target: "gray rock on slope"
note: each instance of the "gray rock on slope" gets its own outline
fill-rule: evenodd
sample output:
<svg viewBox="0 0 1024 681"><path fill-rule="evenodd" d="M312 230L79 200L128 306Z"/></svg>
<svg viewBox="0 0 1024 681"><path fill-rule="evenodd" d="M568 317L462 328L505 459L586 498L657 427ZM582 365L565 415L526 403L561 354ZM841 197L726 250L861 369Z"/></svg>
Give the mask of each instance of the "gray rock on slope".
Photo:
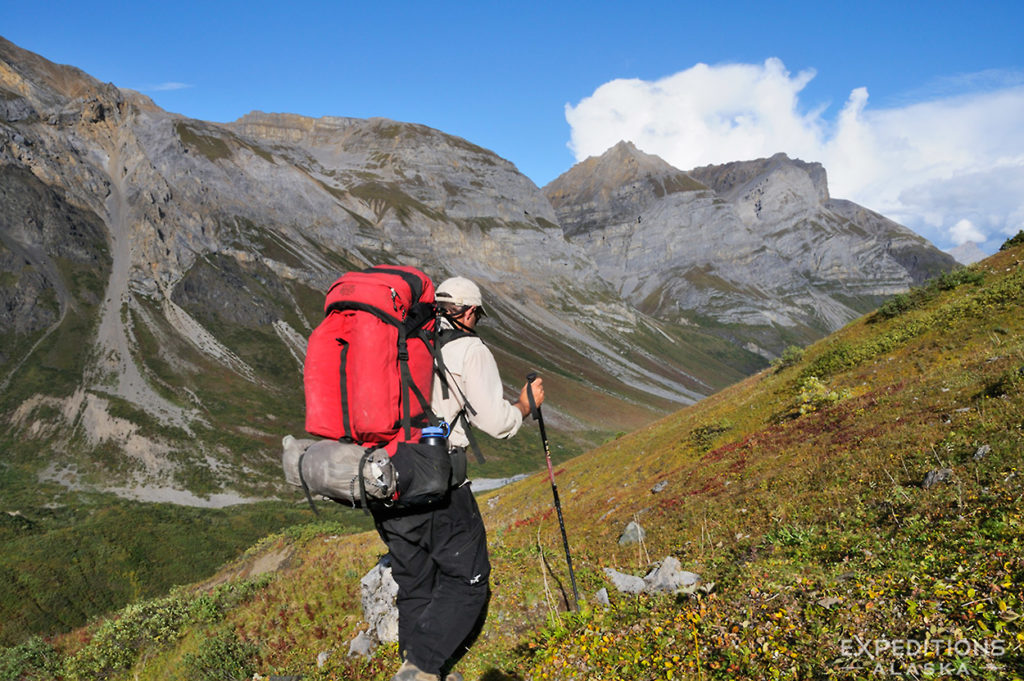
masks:
<svg viewBox="0 0 1024 681"><path fill-rule="evenodd" d="M389 643L398 641L398 611L395 603L398 590L397 584L392 577L390 563L385 556L360 580L361 603L364 619L369 625L365 635L377 643ZM365 643L359 645L365 648Z"/></svg>
<svg viewBox="0 0 1024 681"><path fill-rule="evenodd" d="M604 568L605 575L618 591L629 594L650 593L694 593L702 582L700 575L689 571L682 570L680 562L672 556L668 556L653 566L643 578L620 572L611 568Z"/></svg>
<svg viewBox="0 0 1024 681"><path fill-rule="evenodd" d="M643 528L639 524L634 521L630 521L626 526L619 538L618 545L624 545L640 543L644 540L646 534Z"/></svg>

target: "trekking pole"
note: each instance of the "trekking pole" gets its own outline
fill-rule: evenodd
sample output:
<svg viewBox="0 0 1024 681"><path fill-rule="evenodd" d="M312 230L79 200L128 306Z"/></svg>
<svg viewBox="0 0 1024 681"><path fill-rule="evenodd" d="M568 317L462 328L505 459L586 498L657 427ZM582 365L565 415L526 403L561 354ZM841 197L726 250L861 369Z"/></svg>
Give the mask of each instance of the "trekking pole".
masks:
<svg viewBox="0 0 1024 681"><path fill-rule="evenodd" d="M579 612L579 598L565 526L551 459L550 450L540 406L535 403L531 384L538 377L534 371L527 375L527 395L532 416L538 423L546 459L547 467L552 490L554 503L560 527L574 599L574 609Z"/></svg>

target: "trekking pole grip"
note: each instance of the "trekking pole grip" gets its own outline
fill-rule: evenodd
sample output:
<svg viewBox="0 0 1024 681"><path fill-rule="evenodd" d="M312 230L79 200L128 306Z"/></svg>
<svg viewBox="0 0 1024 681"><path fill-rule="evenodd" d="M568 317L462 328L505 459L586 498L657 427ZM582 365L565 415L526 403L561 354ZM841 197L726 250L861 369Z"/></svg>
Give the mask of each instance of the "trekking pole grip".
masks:
<svg viewBox="0 0 1024 681"><path fill-rule="evenodd" d="M536 372L531 372L526 375L527 385L527 395L531 414L534 420L538 420L540 418L539 413L539 409L536 405L532 389L532 383L537 377Z"/></svg>

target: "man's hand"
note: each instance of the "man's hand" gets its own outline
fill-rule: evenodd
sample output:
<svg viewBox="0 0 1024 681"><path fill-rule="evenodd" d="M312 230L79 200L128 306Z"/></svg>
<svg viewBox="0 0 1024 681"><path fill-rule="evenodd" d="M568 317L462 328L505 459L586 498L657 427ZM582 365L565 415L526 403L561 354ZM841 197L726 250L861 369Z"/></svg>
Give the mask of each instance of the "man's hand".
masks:
<svg viewBox="0 0 1024 681"><path fill-rule="evenodd" d="M535 404L538 408L544 401L544 389L541 377L536 377L533 382L524 385L518 400L515 406L519 409L525 419L530 413L530 406L527 391L528 387L532 389Z"/></svg>

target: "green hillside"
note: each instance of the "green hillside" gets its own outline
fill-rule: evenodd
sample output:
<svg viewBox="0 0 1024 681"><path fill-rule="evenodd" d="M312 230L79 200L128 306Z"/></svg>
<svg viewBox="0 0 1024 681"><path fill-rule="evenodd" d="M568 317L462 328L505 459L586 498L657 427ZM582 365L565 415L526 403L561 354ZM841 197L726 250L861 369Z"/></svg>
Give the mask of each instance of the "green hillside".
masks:
<svg viewBox="0 0 1024 681"><path fill-rule="evenodd" d="M545 474L480 496L492 552L493 594L487 627L460 669L469 679L588 679L1021 678L1024 667L1024 479L1024 265L1024 245L1016 244L983 262L913 291L802 351L792 350L773 367L659 421L559 465L557 478L580 589L588 601L579 613L569 612L564 555ZM395 646L383 646L368 660L346 656L347 645L363 625L358 582L385 549L373 532L343 536L335 525L308 525L265 538L212 580L142 602L66 635L29 641L0 653L0 679L245 679L298 673L307 679L389 679L397 666ZM670 555L704 580L692 595L631 596L614 592L603 568L643 576L653 563ZM619 546L619 535L631 519L647 530L642 544ZM542 456L535 428L518 435ZM598 605L593 594L606 586L612 605ZM571 398L549 389L551 404ZM320 668L317 655L334 651Z"/></svg>
<svg viewBox="0 0 1024 681"><path fill-rule="evenodd" d="M209 577L269 531L280 531L311 519L308 507L279 501L249 504L223 509L200 508L164 503L131 502L108 495L73 493L53 496L61 501L47 506L19 506L24 510L0 512L0 646L20 643L34 633L64 633L136 601L164 594L175 585L189 584ZM333 515L341 531L364 531L373 526L369 519L357 512L339 507Z"/></svg>

